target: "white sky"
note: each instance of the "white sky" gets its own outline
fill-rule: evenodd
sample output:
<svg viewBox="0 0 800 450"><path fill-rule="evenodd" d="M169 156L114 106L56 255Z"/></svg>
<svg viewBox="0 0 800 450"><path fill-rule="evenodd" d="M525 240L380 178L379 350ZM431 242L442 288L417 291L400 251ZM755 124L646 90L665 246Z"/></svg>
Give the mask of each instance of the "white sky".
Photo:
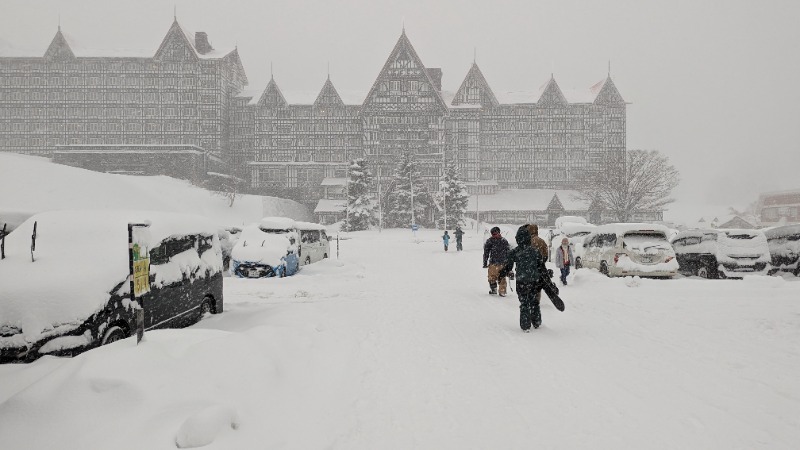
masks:
<svg viewBox="0 0 800 450"><path fill-rule="evenodd" d="M270 61L283 92L306 90L318 91L324 83L329 62L333 84L341 91L367 92L400 34L402 23L426 67L442 67L444 89L455 90L466 74L476 49L479 65L494 91L535 90L553 73L564 89L586 87L605 77L610 59L613 80L628 103L628 148L657 149L669 156L684 180L675 193L678 201L673 210L692 203L742 206L756 199L759 192L800 187L797 169L800 165L800 91L796 86L800 65L799 1L775 0L762 2L681 0L661 3L630 0L582 1L496 1L416 0L390 1L344 0L339 1L183 0L168 2L161 0L2 0L0 12L0 44L29 48L42 55L54 34L60 17L63 31L99 47L157 48L172 21L174 5L180 22L187 30L207 32L216 49L238 47L252 87L262 89L269 77Z"/></svg>

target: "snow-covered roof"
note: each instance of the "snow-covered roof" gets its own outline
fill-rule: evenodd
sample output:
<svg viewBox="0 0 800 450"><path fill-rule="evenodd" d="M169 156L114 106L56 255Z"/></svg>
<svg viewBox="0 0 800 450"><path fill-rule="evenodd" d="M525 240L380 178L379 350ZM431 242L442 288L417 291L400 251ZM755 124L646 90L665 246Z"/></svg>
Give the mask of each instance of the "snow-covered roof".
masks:
<svg viewBox="0 0 800 450"><path fill-rule="evenodd" d="M297 221L296 224L298 229L301 230L325 230L326 228L325 226L318 223L306 222L301 221Z"/></svg>
<svg viewBox="0 0 800 450"><path fill-rule="evenodd" d="M283 95L289 105L312 105L316 101L321 89L315 90L291 90L285 91L281 89ZM358 106L362 105L366 96L365 92L360 90L350 91L336 89L345 106ZM249 104L257 104L266 89L266 84L265 87L259 89L255 88L248 88L247 92L244 91L236 96L243 97L251 97Z"/></svg>
<svg viewBox="0 0 800 450"><path fill-rule="evenodd" d="M260 220L259 225L264 228L271 229L291 229L296 228L296 222L292 219L285 217L265 217Z"/></svg>
<svg viewBox="0 0 800 450"><path fill-rule="evenodd" d="M315 213L333 213L344 212L346 208L346 200L322 199L318 201L317 205L314 210Z"/></svg>
<svg viewBox="0 0 800 450"><path fill-rule="evenodd" d="M331 177L327 178L324 178L321 183L321 186L343 186L347 184L347 178L336 178Z"/></svg>
<svg viewBox="0 0 800 450"><path fill-rule="evenodd" d="M490 195L470 196L467 210L474 212L479 207L481 211L545 211L554 197L556 194L566 210L583 210L588 209L588 204L572 199L576 191L541 189L502 189L498 193Z"/></svg>
<svg viewBox="0 0 800 450"><path fill-rule="evenodd" d="M129 270L127 223L148 223L149 244L153 247L168 237L192 234L216 235L217 226L200 216L151 211L119 210L90 211L86 210L64 210L39 213L28 219L6 238L6 259L0 261L0 319L3 323L21 327L26 336L34 336L47 328L66 323L81 322L104 306L112 289L127 278ZM31 262L31 238L35 221L37 226L34 256L36 261ZM127 292L128 284L121 287Z"/></svg>

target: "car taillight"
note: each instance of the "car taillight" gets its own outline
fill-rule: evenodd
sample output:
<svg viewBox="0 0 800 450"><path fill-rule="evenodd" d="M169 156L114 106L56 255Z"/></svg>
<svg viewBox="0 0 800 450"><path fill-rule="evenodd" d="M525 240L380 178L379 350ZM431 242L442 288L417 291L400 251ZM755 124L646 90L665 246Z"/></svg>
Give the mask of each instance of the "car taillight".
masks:
<svg viewBox="0 0 800 450"><path fill-rule="evenodd" d="M673 256L669 256L665 259L665 263L667 263L671 261L671 260L675 258Z"/></svg>
<svg viewBox="0 0 800 450"><path fill-rule="evenodd" d="M614 263L617 264L620 256L624 256L626 254L624 253L616 253L614 257Z"/></svg>

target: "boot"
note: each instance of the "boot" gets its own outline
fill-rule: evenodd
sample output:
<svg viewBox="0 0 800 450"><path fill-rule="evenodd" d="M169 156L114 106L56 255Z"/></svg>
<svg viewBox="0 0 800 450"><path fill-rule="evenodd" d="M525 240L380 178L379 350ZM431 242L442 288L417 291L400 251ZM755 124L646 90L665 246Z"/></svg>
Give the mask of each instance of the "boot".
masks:
<svg viewBox="0 0 800 450"><path fill-rule="evenodd" d="M490 289L489 294L494 295L498 294L497 293L497 283L494 283L490 282Z"/></svg>
<svg viewBox="0 0 800 450"><path fill-rule="evenodd" d="M542 321L541 316L540 307L539 303L535 303L533 306L531 313L531 318L533 327L537 329L541 325Z"/></svg>
<svg viewBox="0 0 800 450"><path fill-rule="evenodd" d="M522 330L526 332L530 330L531 324L531 317L529 313L529 308L524 304L520 304L520 326Z"/></svg>

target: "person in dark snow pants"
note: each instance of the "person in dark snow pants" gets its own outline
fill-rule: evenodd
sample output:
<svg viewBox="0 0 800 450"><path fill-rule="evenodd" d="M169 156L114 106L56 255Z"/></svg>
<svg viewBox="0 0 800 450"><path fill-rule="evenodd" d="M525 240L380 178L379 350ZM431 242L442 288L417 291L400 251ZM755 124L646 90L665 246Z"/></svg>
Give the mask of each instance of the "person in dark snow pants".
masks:
<svg viewBox="0 0 800 450"><path fill-rule="evenodd" d="M491 230L491 237L484 243L483 268L488 268L488 280L490 287L489 294L498 294L498 280L499 282L499 294L501 297L506 295L506 280L505 276L499 278L499 272L506 261L510 246L507 240L501 236L499 227L493 227Z"/></svg>
<svg viewBox="0 0 800 450"><path fill-rule="evenodd" d="M542 275L546 273L544 260L540 252L531 245L531 235L527 226L523 225L518 230L515 237L518 246L510 252L504 265L500 272L500 277L510 274L516 263L516 285L520 306L520 326L523 331L527 331L532 327L537 328L542 324L539 300L542 287Z"/></svg>
<svg viewBox="0 0 800 450"><path fill-rule="evenodd" d="M455 237L456 239L457 251L463 251L462 240L464 233L460 226L457 226L454 232Z"/></svg>
<svg viewBox="0 0 800 450"><path fill-rule="evenodd" d="M445 230L443 235L442 238L445 252L446 251L448 251L448 249L450 238L448 231Z"/></svg>

